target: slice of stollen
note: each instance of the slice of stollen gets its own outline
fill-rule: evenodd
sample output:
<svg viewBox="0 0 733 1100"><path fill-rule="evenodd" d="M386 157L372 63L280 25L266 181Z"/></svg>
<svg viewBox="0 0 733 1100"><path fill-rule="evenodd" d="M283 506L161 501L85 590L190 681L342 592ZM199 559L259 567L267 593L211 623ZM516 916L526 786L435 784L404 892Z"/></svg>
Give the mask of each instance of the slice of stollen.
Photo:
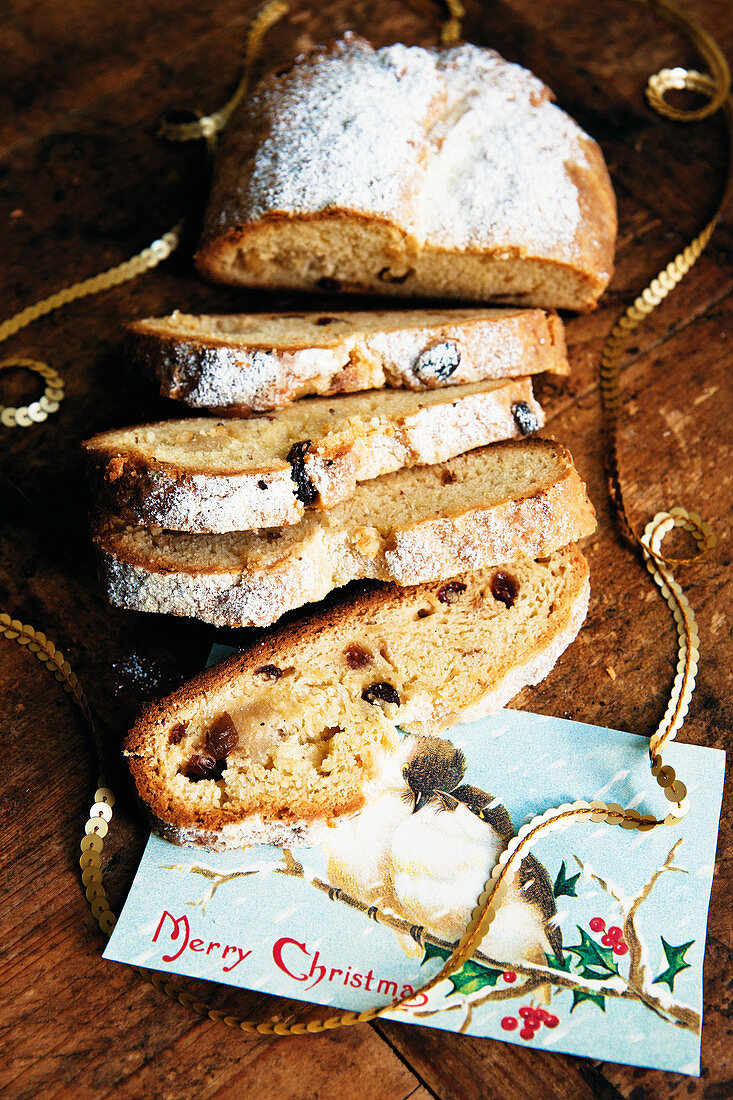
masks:
<svg viewBox="0 0 733 1100"><path fill-rule="evenodd" d="M196 617L217 626L261 626L273 623L287 611L324 597L328 592L351 581L373 578L407 585L445 578L465 570L477 569L518 557L544 557L595 530L595 514L568 451L557 443L543 440L497 443L436 465L401 471L358 485L351 497L328 511L308 512L298 525L270 530L212 535L195 535L129 526L116 517L102 516L95 533L107 595L112 603L125 608Z"/></svg>
<svg viewBox="0 0 733 1100"><path fill-rule="evenodd" d="M143 319L129 326L134 359L158 380L162 395L180 400L193 407L234 411L241 415L283 407L299 397L393 387L419 390L489 379L524 376L546 371L566 375L569 371L563 325L556 312L539 309L472 309L468 309L220 315L188 315L177 311L167 317Z"/></svg>
<svg viewBox="0 0 733 1100"><path fill-rule="evenodd" d="M451 581L406 588L386 586L346 598L340 604L285 627L270 630L250 649L208 670L166 699L148 707L128 736L125 748L138 791L158 830L174 842L223 849L267 842L285 846L318 843L330 822L359 810L385 779L399 739L396 726L416 734L431 734L498 709L523 687L543 679L578 632L586 613L589 591L587 563L576 546L558 550L545 561L522 560L454 577Z"/></svg>
<svg viewBox="0 0 733 1100"><path fill-rule="evenodd" d="M274 415L232 420L193 419L167 422L101 433L84 444L92 489L99 507L123 514L128 522L194 533L217 533L298 524L307 506L330 507L350 496L358 483L403 468L436 463L495 441L527 435L544 423L543 411L534 399L530 378L449 387L421 393L393 390L302 400Z"/></svg>

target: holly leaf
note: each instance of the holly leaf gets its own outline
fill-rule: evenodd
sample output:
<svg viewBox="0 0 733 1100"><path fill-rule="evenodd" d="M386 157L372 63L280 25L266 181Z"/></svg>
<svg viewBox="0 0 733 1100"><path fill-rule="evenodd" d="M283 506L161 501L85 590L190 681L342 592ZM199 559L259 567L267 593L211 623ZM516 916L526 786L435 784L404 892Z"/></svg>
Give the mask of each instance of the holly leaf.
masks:
<svg viewBox="0 0 733 1100"><path fill-rule="evenodd" d="M571 964L570 959L566 957L562 962L553 954L544 953L545 955L547 966L555 970L570 972L571 968Z"/></svg>
<svg viewBox="0 0 733 1100"><path fill-rule="evenodd" d="M484 988L496 986L498 979L503 972L486 967L469 960L458 973L451 975L448 979L453 987L454 992L469 994L477 992Z"/></svg>
<svg viewBox="0 0 733 1100"><path fill-rule="evenodd" d="M573 1000L570 1011L573 1012L577 1005L585 1001L589 1001L595 1004L605 1013L605 997L600 994L596 994L586 990L575 988L573 991Z"/></svg>
<svg viewBox="0 0 733 1100"><path fill-rule="evenodd" d="M608 978L607 974L593 969L586 966L583 966L580 970L580 976L587 979L600 981Z"/></svg>
<svg viewBox="0 0 733 1100"><path fill-rule="evenodd" d="M503 971L483 966L473 960L468 960L459 972L449 976L448 980L452 986L452 992L467 994L475 993L486 987L494 987ZM433 958L439 958L444 961L451 957L452 951L427 943L421 965Z"/></svg>
<svg viewBox="0 0 733 1100"><path fill-rule="evenodd" d="M425 953L422 960L421 965L434 958L439 958L445 961L450 958L452 953L451 951L428 942L425 945Z"/></svg>
<svg viewBox="0 0 733 1100"><path fill-rule="evenodd" d="M695 941L690 941L681 945L675 946L668 944L663 937L660 937L667 963L666 969L657 977L653 980L652 984L662 983L668 985L669 989L673 992L675 977L683 970L690 968L691 964L686 962L684 956Z"/></svg>
<svg viewBox="0 0 733 1100"><path fill-rule="evenodd" d="M569 878L566 874L566 867L565 862L563 859L554 884L553 891L555 898L562 896L577 897L575 886L580 876L580 872Z"/></svg>
<svg viewBox="0 0 733 1100"><path fill-rule="evenodd" d="M586 977L601 978L619 974L618 966L615 961L612 949L599 944L589 936L580 926L576 926L581 936L581 941L578 945L566 946L564 950L577 956L581 969L582 976Z"/></svg>

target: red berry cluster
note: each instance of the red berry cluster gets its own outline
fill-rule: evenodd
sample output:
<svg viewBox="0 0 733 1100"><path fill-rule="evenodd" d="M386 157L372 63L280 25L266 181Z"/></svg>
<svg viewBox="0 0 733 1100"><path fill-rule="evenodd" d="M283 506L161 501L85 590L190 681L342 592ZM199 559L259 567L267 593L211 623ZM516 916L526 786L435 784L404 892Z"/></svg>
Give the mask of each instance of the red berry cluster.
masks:
<svg viewBox="0 0 733 1100"><path fill-rule="evenodd" d="M602 946L611 947L615 955L621 956L627 954L629 949L623 938L623 934L622 929L618 926L610 926L601 939ZM601 917L594 917L589 924L590 929L596 933L604 931L606 928L605 920Z"/></svg>
<svg viewBox="0 0 733 1100"><path fill-rule="evenodd" d="M518 1009L519 1016L523 1022L523 1026L520 1032L520 1037L525 1040L532 1039L542 1024L550 1028L558 1027L560 1021L558 1017L541 1008L535 1008L530 1005L524 1005ZM519 1026L519 1020L511 1015L501 1019L501 1026L504 1030L513 1031Z"/></svg>

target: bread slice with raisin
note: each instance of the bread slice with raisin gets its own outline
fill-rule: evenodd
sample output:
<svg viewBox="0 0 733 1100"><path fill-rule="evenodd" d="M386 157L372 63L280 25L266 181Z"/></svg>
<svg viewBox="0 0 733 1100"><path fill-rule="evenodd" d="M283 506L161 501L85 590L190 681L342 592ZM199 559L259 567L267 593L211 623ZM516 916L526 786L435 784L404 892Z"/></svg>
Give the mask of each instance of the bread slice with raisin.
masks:
<svg viewBox="0 0 733 1100"><path fill-rule="evenodd" d="M143 319L129 326L133 359L159 382L162 395L183 401L191 407L244 414L278 409L301 397L394 387L419 390L491 379L524 376L546 371L562 375L569 372L563 324L555 312L538 309L471 309L463 309L221 315L188 315L177 311L167 317Z"/></svg>
<svg viewBox="0 0 733 1100"><path fill-rule="evenodd" d="M298 524L307 506L327 508L349 497L358 483L403 468L439 462L494 441L525 436L544 424L543 411L534 399L530 378L476 383L424 392L390 390L302 400L274 415L222 421L200 418L147 425L101 433L84 443L92 489L99 507L124 515L128 522L194 533L219 533Z"/></svg>
<svg viewBox="0 0 733 1100"><path fill-rule="evenodd" d="M290 527L214 535L190 534L129 526L115 516L102 516L94 532L107 596L113 604L130 609L191 616L219 626L262 626L271 624L289 610L317 600L352 580L377 579L407 585L449 577L466 569L478 569L520 556L543 557L595 530L595 513L568 451L556 442L534 439L493 444L439 464L399 471L358 485L350 498L325 511L308 511L301 522Z"/></svg>
<svg viewBox="0 0 733 1100"><path fill-rule="evenodd" d="M588 567L578 548L571 545L539 563L527 558L454 577L450 581L412 587L380 586L294 624L265 632L255 646L208 670L167 698L148 707L127 737L125 749L140 796L159 832L177 843L224 849L264 843L286 846L318 843L331 822L358 811L382 783L399 741L396 726L413 733L431 734L498 709L523 687L543 679L578 632L586 614L589 592Z"/></svg>

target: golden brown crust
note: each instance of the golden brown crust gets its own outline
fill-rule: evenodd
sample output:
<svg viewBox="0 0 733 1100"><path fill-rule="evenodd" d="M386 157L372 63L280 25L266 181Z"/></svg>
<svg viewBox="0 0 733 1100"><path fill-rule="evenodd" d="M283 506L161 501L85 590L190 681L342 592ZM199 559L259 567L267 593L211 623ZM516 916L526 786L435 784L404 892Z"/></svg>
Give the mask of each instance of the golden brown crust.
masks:
<svg viewBox="0 0 733 1100"><path fill-rule="evenodd" d="M607 167L599 146L585 135L581 140L589 167L568 163L567 170L577 190L582 214L576 237L578 253L582 258L584 271L589 282L588 302L583 311L587 312L593 308L610 281L614 271L614 252L618 224L616 199Z"/></svg>

